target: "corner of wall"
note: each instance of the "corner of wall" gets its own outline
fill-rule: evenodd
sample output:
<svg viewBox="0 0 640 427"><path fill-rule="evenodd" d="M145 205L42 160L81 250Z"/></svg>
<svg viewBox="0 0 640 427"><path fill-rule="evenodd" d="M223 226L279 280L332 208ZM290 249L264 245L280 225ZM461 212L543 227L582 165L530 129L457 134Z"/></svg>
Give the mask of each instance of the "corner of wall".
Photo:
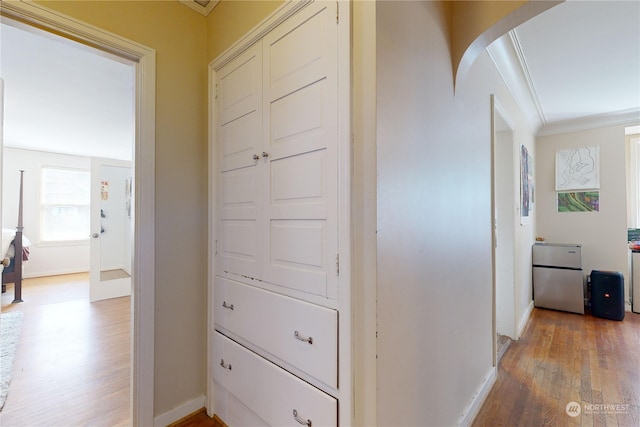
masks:
<svg viewBox="0 0 640 427"><path fill-rule="evenodd" d="M484 2L464 1L454 2L452 13L452 39L453 43L451 53L455 77L455 87L457 87L464 81L471 66L478 56L494 41L514 28L546 10L564 1L540 1L520 0L511 2Z"/></svg>
<svg viewBox="0 0 640 427"><path fill-rule="evenodd" d="M458 421L457 425L464 427L471 426L487 398L489 393L497 380L497 367L492 367L482 382L482 383L464 410Z"/></svg>

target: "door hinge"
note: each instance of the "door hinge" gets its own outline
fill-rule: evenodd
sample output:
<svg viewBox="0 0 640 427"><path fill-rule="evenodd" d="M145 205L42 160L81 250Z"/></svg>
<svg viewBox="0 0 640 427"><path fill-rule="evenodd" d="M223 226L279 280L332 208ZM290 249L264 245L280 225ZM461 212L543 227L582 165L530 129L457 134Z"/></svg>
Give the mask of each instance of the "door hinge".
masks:
<svg viewBox="0 0 640 427"><path fill-rule="evenodd" d="M340 268L340 263L339 254L336 254L336 275L339 276Z"/></svg>
<svg viewBox="0 0 640 427"><path fill-rule="evenodd" d="M339 3L340 2L336 1L336 24L339 24Z"/></svg>
<svg viewBox="0 0 640 427"><path fill-rule="evenodd" d="M218 85L216 82L215 89L215 98L217 101L218 97Z"/></svg>
<svg viewBox="0 0 640 427"><path fill-rule="evenodd" d="M217 256L218 254L218 240L215 240L215 244L214 255Z"/></svg>

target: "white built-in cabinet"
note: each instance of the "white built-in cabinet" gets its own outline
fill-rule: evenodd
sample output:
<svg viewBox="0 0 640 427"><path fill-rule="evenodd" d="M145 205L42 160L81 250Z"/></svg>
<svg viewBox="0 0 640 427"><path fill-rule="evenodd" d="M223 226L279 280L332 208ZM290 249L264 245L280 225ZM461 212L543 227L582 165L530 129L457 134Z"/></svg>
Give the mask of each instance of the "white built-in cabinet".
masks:
<svg viewBox="0 0 640 427"><path fill-rule="evenodd" d="M349 68L340 57L341 46L348 46L348 21L340 23L340 3L331 1L285 3L275 14L211 64L212 146L212 242L209 351L209 408L231 427L247 425L296 426L348 425L351 421L350 313L348 263L349 207L343 205L349 191L348 98L339 92L348 88Z"/></svg>

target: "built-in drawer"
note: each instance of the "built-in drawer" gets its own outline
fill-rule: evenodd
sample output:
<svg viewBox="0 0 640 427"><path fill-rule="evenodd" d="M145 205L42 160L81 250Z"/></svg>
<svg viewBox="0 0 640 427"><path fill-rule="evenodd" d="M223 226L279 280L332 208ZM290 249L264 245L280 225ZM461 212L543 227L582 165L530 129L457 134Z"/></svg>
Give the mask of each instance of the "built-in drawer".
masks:
<svg viewBox="0 0 640 427"><path fill-rule="evenodd" d="M331 387L337 388L337 334L338 320L336 311L220 277L216 277L214 319L217 329L222 331L226 330L236 335Z"/></svg>
<svg viewBox="0 0 640 427"><path fill-rule="evenodd" d="M213 344L213 380L234 396L270 426L283 426L300 427L300 425L317 426L337 426L337 400L224 336L214 331Z"/></svg>

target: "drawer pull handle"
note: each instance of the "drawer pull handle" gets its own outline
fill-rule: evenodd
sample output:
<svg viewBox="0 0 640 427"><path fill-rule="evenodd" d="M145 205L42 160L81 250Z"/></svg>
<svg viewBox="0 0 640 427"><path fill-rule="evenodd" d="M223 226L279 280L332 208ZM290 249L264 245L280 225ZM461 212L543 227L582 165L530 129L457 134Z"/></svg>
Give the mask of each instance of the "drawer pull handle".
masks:
<svg viewBox="0 0 640 427"><path fill-rule="evenodd" d="M296 421L300 424L305 425L309 427L312 427L312 421L309 419L305 420L299 417L296 409L293 409L293 416Z"/></svg>
<svg viewBox="0 0 640 427"><path fill-rule="evenodd" d="M223 301L222 307L232 310L234 310L234 305L232 304L229 305L225 302L227 301Z"/></svg>
<svg viewBox="0 0 640 427"><path fill-rule="evenodd" d="M295 331L294 334L295 338L301 341L306 342L311 345L312 343L313 345L313 339L312 337L308 337L308 338L301 335L300 335L298 331Z"/></svg>
<svg viewBox="0 0 640 427"><path fill-rule="evenodd" d="M224 359L221 359L220 364L220 366L224 368L225 369L232 370L232 365L230 364L225 364Z"/></svg>

